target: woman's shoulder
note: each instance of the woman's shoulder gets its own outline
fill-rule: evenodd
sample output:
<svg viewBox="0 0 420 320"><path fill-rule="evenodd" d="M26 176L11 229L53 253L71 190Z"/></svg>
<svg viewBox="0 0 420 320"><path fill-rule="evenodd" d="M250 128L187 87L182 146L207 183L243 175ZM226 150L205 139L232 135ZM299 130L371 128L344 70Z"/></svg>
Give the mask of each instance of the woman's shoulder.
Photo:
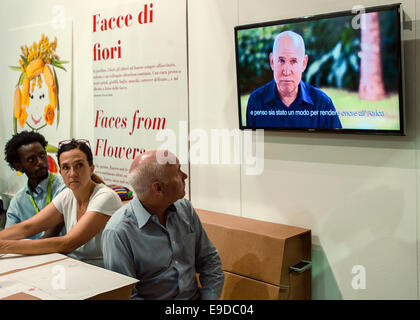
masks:
<svg viewBox="0 0 420 320"><path fill-rule="evenodd" d="M117 193L105 184L100 183L95 186L92 196L103 195L108 195L114 197L118 197L116 198L120 199Z"/></svg>
<svg viewBox="0 0 420 320"><path fill-rule="evenodd" d="M68 199L73 199L74 197L72 190L68 188L64 187L61 192L60 192L54 197L52 201L56 202L59 201L64 201Z"/></svg>
<svg viewBox="0 0 420 320"><path fill-rule="evenodd" d="M121 200L117 193L113 190L107 186L103 184L97 184L91 196L90 201L90 202L94 202L98 201L103 202L112 203L116 205L121 206L122 204Z"/></svg>

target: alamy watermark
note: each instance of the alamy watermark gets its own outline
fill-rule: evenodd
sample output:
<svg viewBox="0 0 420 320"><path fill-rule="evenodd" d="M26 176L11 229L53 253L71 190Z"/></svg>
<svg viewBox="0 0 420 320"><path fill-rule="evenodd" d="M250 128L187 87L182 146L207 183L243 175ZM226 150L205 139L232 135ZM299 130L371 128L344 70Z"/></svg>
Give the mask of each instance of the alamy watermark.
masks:
<svg viewBox="0 0 420 320"><path fill-rule="evenodd" d="M170 129L166 129L157 133L156 140L163 143L157 149L162 151L157 153L158 163L175 163L175 159L163 151L167 149L177 155L181 164L189 163L194 164L240 164L245 166L245 175L259 175L263 173L264 169L264 130L245 130L242 132L238 129L211 129L210 133L203 129L197 128L193 129L188 133L188 126L186 121L180 121L178 131L178 142L176 132ZM188 153L188 142L190 145L190 149Z"/></svg>
<svg viewBox="0 0 420 320"><path fill-rule="evenodd" d="M352 8L352 13L356 13L356 14L353 18L351 23L352 27L352 28L356 30L361 29L365 30L366 24L365 14L366 12L365 7L361 5L357 5Z"/></svg>
<svg viewBox="0 0 420 320"><path fill-rule="evenodd" d="M352 279L351 285L354 290L366 289L366 269L364 266L360 265L356 265L352 267L352 274L356 274L355 275Z"/></svg>
<svg viewBox="0 0 420 320"><path fill-rule="evenodd" d="M54 5L51 10L53 18L52 17L51 26L55 29L64 29L66 25L66 10L64 6L62 5Z"/></svg>
<svg viewBox="0 0 420 320"><path fill-rule="evenodd" d="M53 275L51 282L51 287L55 290L65 290L66 288L66 270L64 266L60 265L55 265L51 270L51 271Z"/></svg>

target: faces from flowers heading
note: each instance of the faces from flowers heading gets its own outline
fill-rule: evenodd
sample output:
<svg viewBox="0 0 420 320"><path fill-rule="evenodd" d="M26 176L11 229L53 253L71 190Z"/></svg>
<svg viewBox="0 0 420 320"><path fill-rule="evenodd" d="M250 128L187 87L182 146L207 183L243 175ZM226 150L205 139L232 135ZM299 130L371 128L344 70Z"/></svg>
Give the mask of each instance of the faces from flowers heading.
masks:
<svg viewBox="0 0 420 320"><path fill-rule="evenodd" d="M69 61L61 61L55 52L57 47L57 37L52 43L43 33L41 39L38 43L34 42L28 49L28 46L21 46L21 53L19 61L20 67L11 66L10 69L22 71L14 93L14 122L15 134L17 131L17 122L22 129L26 123L32 129L37 131L48 125L53 125L55 119L57 119L57 128L59 121L59 113L58 84L55 67L66 70L62 65Z"/></svg>

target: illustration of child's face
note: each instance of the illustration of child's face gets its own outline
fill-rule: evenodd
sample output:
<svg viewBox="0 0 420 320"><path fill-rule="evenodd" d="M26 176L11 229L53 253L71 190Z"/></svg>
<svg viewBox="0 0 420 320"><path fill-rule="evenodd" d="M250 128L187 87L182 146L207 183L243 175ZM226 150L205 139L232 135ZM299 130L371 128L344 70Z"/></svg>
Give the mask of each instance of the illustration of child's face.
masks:
<svg viewBox="0 0 420 320"><path fill-rule="evenodd" d="M41 76L43 81L41 88L36 84L33 92L30 91L29 98L29 106L27 109L28 118L27 119L28 124L36 130L46 124L44 115L45 111L45 107L50 104L50 100L48 87L45 83L43 76Z"/></svg>

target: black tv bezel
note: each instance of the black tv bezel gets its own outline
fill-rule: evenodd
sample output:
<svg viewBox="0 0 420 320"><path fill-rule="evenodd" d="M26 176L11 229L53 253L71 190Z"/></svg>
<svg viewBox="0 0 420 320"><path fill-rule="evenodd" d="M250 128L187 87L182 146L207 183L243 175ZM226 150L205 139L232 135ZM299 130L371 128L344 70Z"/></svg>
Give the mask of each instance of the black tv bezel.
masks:
<svg viewBox="0 0 420 320"><path fill-rule="evenodd" d="M400 130L381 130L359 129L331 129L309 128L266 127L250 127L242 125L241 112L241 104L239 80L238 31L245 29L257 28L270 26L304 22L309 21L346 16L359 14L359 12L355 13L351 10L342 11L313 15L309 15L301 17L269 21L251 24L241 25L234 27L235 45L235 59L237 83L238 114L239 126L240 130L252 130L263 129L269 131L307 132L331 133L350 134L373 135L406 136L405 114L404 93L403 45L402 32L403 11L401 2L394 4L369 7L363 8L365 13L386 11L393 10L397 12L398 37L397 42L399 45L399 50L397 50L398 79L399 93L399 104Z"/></svg>

